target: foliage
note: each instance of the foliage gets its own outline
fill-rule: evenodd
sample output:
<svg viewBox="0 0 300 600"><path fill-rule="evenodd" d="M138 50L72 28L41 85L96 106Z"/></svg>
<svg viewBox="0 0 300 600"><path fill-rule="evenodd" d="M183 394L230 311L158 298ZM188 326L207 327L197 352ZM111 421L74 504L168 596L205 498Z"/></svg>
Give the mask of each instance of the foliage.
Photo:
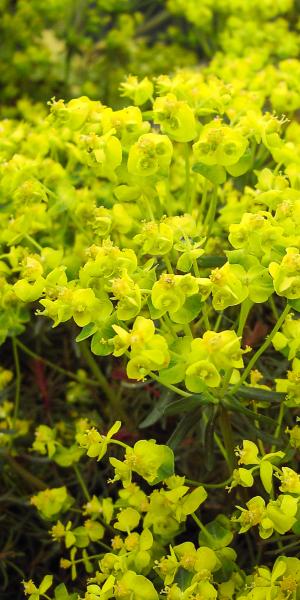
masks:
<svg viewBox="0 0 300 600"><path fill-rule="evenodd" d="M0 339L2 354L0 372L0 411L1 501L6 512L0 537L0 565L3 597L55 600L159 600L247 600L300 599L299 524L300 479L296 469L299 456L300 353L299 332L300 291L299 64L298 5L296 0L264 0L247 3L238 0L142 2L120 0L89 2L0 1L2 43L0 53L1 98L0 153Z"/></svg>

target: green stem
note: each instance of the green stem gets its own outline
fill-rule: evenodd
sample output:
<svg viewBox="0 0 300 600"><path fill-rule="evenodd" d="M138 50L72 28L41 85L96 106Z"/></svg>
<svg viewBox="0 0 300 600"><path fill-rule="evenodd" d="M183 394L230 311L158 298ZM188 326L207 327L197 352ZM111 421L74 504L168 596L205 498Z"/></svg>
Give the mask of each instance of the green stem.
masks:
<svg viewBox="0 0 300 600"><path fill-rule="evenodd" d="M107 545L99 540L98 539L97 544L101 546L107 551L111 552L112 548ZM87 559L90 560L95 559L102 558L104 553L99 554L98 552L98 554L87 556ZM79 559L72 561L72 564L78 564L85 561L86 559L84 558L80 558L82 559Z"/></svg>
<svg viewBox="0 0 300 600"><path fill-rule="evenodd" d="M25 239L31 243L39 252L42 252L43 249L42 246L39 245L33 237L28 234L25 237Z"/></svg>
<svg viewBox="0 0 300 600"><path fill-rule="evenodd" d="M285 406L283 402L282 402L280 406L280 407L277 426L274 435L275 439L277 440L280 434L281 426L282 428L282 423L284 415ZM274 443L271 448L271 452L273 452L276 450L276 446Z"/></svg>
<svg viewBox="0 0 300 600"><path fill-rule="evenodd" d="M224 446L220 438L216 432L214 432L214 440L220 451L225 460L226 462L227 460L227 454ZM206 424L208 420L204 412L203 417L203 418Z"/></svg>
<svg viewBox="0 0 300 600"><path fill-rule="evenodd" d="M155 221L155 218L152 209L150 200L148 196L149 195L144 194L142 197L142 200L144 200L145 206L149 214L149 217L151 221Z"/></svg>
<svg viewBox="0 0 300 600"><path fill-rule="evenodd" d="M111 439L109 443L112 444L118 445L127 450L129 447L128 445L123 442L119 440L113 439Z"/></svg>
<svg viewBox="0 0 300 600"><path fill-rule="evenodd" d="M208 181L206 178L203 185L203 188L201 202L199 210L199 216L204 214L204 212L206 204L208 188Z"/></svg>
<svg viewBox="0 0 300 600"><path fill-rule="evenodd" d="M225 460L227 456L225 448L220 438L217 433L214 433L214 439L219 449Z"/></svg>
<svg viewBox="0 0 300 600"><path fill-rule="evenodd" d="M190 211L191 188L190 181L190 151L189 144L185 142L184 147L185 171L185 208L187 213L191 212Z"/></svg>
<svg viewBox="0 0 300 600"><path fill-rule="evenodd" d="M80 470L77 464L73 464L73 468L76 475L77 480L82 490L83 494L87 501L91 501L91 497L85 483Z"/></svg>
<svg viewBox="0 0 300 600"><path fill-rule="evenodd" d="M184 332L187 337L189 337L193 338L193 336L190 325L188 324L186 324L182 326Z"/></svg>
<svg viewBox="0 0 300 600"><path fill-rule="evenodd" d="M255 157L257 146L256 140L255 142L254 140L251 151L251 156L252 168L254 168L255 161Z"/></svg>
<svg viewBox="0 0 300 600"><path fill-rule="evenodd" d="M237 334L238 337L241 337L243 332L244 328L246 322L253 303L247 298L241 304ZM234 368L229 368L226 372L224 378L222 390L222 396L224 397L227 391Z"/></svg>
<svg viewBox="0 0 300 600"><path fill-rule="evenodd" d="M166 387L171 390L177 394L187 398L192 396L192 394L184 391L179 388L178 387L171 384L167 384L161 381L160 377L156 375L152 372L150 372L149 375L151 378L158 382L165 387Z"/></svg>
<svg viewBox="0 0 300 600"><path fill-rule="evenodd" d="M11 568L15 570L19 575L23 580L25 577L25 576L24 572L20 569L18 565L17 565L13 562L9 560L7 560L5 561L7 565L11 566Z"/></svg>
<svg viewBox="0 0 300 600"><path fill-rule="evenodd" d="M242 336L243 331L247 320L248 316L253 304L249 299L250 298L246 298L242 303L241 305L239 319L237 334L238 337Z"/></svg>
<svg viewBox="0 0 300 600"><path fill-rule="evenodd" d="M62 368L48 360L42 357L36 353L31 350L24 344L18 339L15 340L17 346L26 354L32 358L41 362L60 373L67 376L67 377L76 381L79 383L83 383L82 379L71 372ZM95 387L100 387L99 382L89 379L85 379L83 382Z"/></svg>
<svg viewBox="0 0 300 600"><path fill-rule="evenodd" d="M67 89L71 72L71 63L74 53L75 47L72 41L72 37L74 38L82 28L83 22L84 13L86 8L86 0L80 1L74 2L70 5L71 7L71 13L68 20L67 25L66 33L66 50L65 54L64 75L64 84ZM67 35L70 31L70 36Z"/></svg>
<svg viewBox="0 0 300 600"><path fill-rule="evenodd" d="M5 457L9 464L12 469L34 489L44 490L48 487L44 482L32 474L26 469L17 462L13 457L8 454L5 454Z"/></svg>
<svg viewBox="0 0 300 600"><path fill-rule="evenodd" d="M222 435L226 452L226 460L228 467L230 476L233 470L235 462L234 445L233 434L230 420L228 411L223 407L221 407L220 412L219 422Z"/></svg>
<svg viewBox="0 0 300 600"><path fill-rule="evenodd" d="M204 321L205 326L207 331L211 330L210 320L209 319L207 309L207 305L205 301L204 300L202 307L202 313Z"/></svg>
<svg viewBox="0 0 300 600"><path fill-rule="evenodd" d="M249 362L240 379L232 389L230 390L229 395L234 395L241 386L247 378L253 367L257 361L260 357L270 345L275 335L281 327L290 309L290 305L287 303L285 308L271 332L267 337L265 341L257 351Z"/></svg>
<svg viewBox="0 0 300 600"><path fill-rule="evenodd" d="M196 277L200 277L200 274L198 264L196 259L193 259L193 266L194 272Z"/></svg>
<svg viewBox="0 0 300 600"><path fill-rule="evenodd" d="M168 271L168 273L173 274L174 271L173 270L170 260L167 255L164 255L164 260L166 267Z"/></svg>
<svg viewBox="0 0 300 600"><path fill-rule="evenodd" d="M283 162L279 162L276 166L273 172L273 174L276 174L277 175L282 167L284 167L284 163Z"/></svg>
<svg viewBox="0 0 300 600"><path fill-rule="evenodd" d="M299 539L296 539L295 541L288 544L284 544L284 551L285 553L287 549L289 550L293 548L299 549ZM267 551L268 556L269 555L273 555L280 554L282 551L282 545L281 547L275 550ZM278 543L282 540L277 540L277 544Z"/></svg>
<svg viewBox="0 0 300 600"><path fill-rule="evenodd" d="M113 409L114 415L119 417L130 430L131 424L125 412L119 402L117 396L113 390L109 385L99 366L93 356L85 339L84 341L80 342L80 347L84 358L91 371L99 383L100 387L109 401Z"/></svg>
<svg viewBox="0 0 300 600"><path fill-rule="evenodd" d="M217 332L218 332L219 328L220 325L223 317L223 312L225 311L221 311L218 316L216 320L216 322L214 327L214 331Z"/></svg>
<svg viewBox="0 0 300 600"><path fill-rule="evenodd" d="M218 193L218 186L214 185L212 196L207 215L205 220L205 224L207 229L206 236L206 244L209 239L214 222L217 208Z"/></svg>
<svg viewBox="0 0 300 600"><path fill-rule="evenodd" d="M142 111L143 120L152 120L154 115L154 111L152 110Z"/></svg>
<svg viewBox="0 0 300 600"><path fill-rule="evenodd" d="M207 538L213 542L214 542L214 539L207 529L200 520L195 513L191 513L191 517L193 518L195 522L198 526L201 531Z"/></svg>
<svg viewBox="0 0 300 600"><path fill-rule="evenodd" d="M218 488L224 488L230 483L232 478L230 477L224 481L217 484L209 484L209 483L194 481L196 480L185 479L185 483L192 486L199 487L201 486L205 488L209 488L213 489Z"/></svg>
<svg viewBox="0 0 300 600"><path fill-rule="evenodd" d="M20 402L21 377L20 365L18 351L15 337L12 337L12 344L13 352L15 367L16 378L15 385L16 386L15 393L14 411L13 416L13 422L14 428L18 417Z"/></svg>
<svg viewBox="0 0 300 600"><path fill-rule="evenodd" d="M170 19L170 13L167 11L163 10L163 11L155 15L145 23L138 27L136 31L136 36L144 35L144 34L149 32L153 30L154 28L157 29L159 25L160 25L166 20Z"/></svg>
<svg viewBox="0 0 300 600"><path fill-rule="evenodd" d="M263 442L262 441L260 438L258 438L257 443L260 450L261 455L263 456L266 454ZM258 413L257 407L255 401L254 400L252 404L253 406L253 410L257 415ZM254 422L256 428L258 432L260 431L259 422L260 421L256 420ZM274 453L275 447L274 450L271 450L272 453L273 451Z"/></svg>
<svg viewBox="0 0 300 600"><path fill-rule="evenodd" d="M89 367L91 371L99 383L99 384L106 396L114 406L115 400L115 396L99 366L92 355L86 340L80 342L80 347L82 355L85 361Z"/></svg>
<svg viewBox="0 0 300 600"><path fill-rule="evenodd" d="M279 318L279 314L276 306L274 300L273 296L272 295L269 299L269 303L273 313L274 317L276 320L276 322Z"/></svg>

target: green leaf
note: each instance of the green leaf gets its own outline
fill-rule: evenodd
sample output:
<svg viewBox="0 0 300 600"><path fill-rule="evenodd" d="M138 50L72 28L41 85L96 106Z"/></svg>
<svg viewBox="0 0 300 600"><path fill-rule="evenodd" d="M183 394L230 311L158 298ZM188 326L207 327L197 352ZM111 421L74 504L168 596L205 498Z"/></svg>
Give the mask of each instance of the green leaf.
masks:
<svg viewBox="0 0 300 600"><path fill-rule="evenodd" d="M122 424L121 421L115 421L115 422L111 427L107 433L106 437L108 438L106 439L111 439L120 429Z"/></svg>
<svg viewBox="0 0 300 600"><path fill-rule="evenodd" d="M238 395L242 398L264 401L271 403L276 402L281 402L285 399L286 395L285 393L281 393L270 390L270 391L249 386L243 386L237 391Z"/></svg>
<svg viewBox="0 0 300 600"><path fill-rule="evenodd" d="M197 260L199 266L200 266L204 268L211 268L220 267L224 265L227 261L227 260L226 256L212 256L206 255L208 256L203 256Z"/></svg>
<svg viewBox="0 0 300 600"><path fill-rule="evenodd" d="M77 570L75 560L77 552L77 548L75 547L73 547L70 552L70 559L72 563L71 572L72 581L73 580L75 580L77 575Z"/></svg>
<svg viewBox="0 0 300 600"><path fill-rule="evenodd" d="M201 297L197 294L187 297L184 304L181 309L173 313L170 312L170 317L175 323L182 324L188 324L196 318L200 312L202 304Z"/></svg>
<svg viewBox="0 0 300 600"><path fill-rule="evenodd" d="M147 300L147 303L151 319L154 320L158 319L163 315L165 311L160 309L156 309L153 304L151 299L150 296Z"/></svg>
<svg viewBox="0 0 300 600"><path fill-rule="evenodd" d="M293 526L292 529L293 533L294 533L299 536L300 536L300 517Z"/></svg>
<svg viewBox="0 0 300 600"><path fill-rule="evenodd" d="M152 547L153 543L153 536L150 530L146 528L145 530L144 528L140 536L140 549L143 550L148 550Z"/></svg>
<svg viewBox="0 0 300 600"><path fill-rule="evenodd" d="M283 576L283 575L287 569L287 564L280 556L276 561L273 568L272 573L272 579L271 577L272 582L276 581L278 579Z"/></svg>
<svg viewBox="0 0 300 600"><path fill-rule="evenodd" d="M273 467L270 461L265 460L260 463L260 478L265 489L268 494L270 494L273 485L272 481L273 473Z"/></svg>
<svg viewBox="0 0 300 600"><path fill-rule="evenodd" d="M295 299L297 300L289 300L289 304L292 308L298 312L300 312L300 299Z"/></svg>
<svg viewBox="0 0 300 600"><path fill-rule="evenodd" d="M252 164L252 153L250 149L247 149L244 155L240 158L238 162L232 165L227 165L226 168L227 172L234 177L238 177L246 173L251 168Z"/></svg>
<svg viewBox="0 0 300 600"><path fill-rule="evenodd" d="M264 415L262 415L244 407L244 406L232 397L230 398L224 398L223 401L224 406L225 406L231 410L236 412L241 413L254 419L268 424L272 424L272 426L276 425L276 421L273 419Z"/></svg>
<svg viewBox="0 0 300 600"><path fill-rule="evenodd" d="M139 512L135 509L131 507L127 507L119 512L117 516L117 521L114 525L114 528L124 532L128 532L134 530L138 525L140 520L140 516Z"/></svg>
<svg viewBox="0 0 300 600"><path fill-rule="evenodd" d="M83 550L82 556L83 558L83 562L85 569L87 573L92 573L93 571L93 565L91 561L90 562L89 557L86 550Z"/></svg>
<svg viewBox="0 0 300 600"><path fill-rule="evenodd" d="M173 363L171 362L168 368L162 369L159 373L160 383L168 385L169 384L175 384L180 383L184 379L186 367L184 360L179 361L181 362Z"/></svg>
<svg viewBox="0 0 300 600"><path fill-rule="evenodd" d="M123 576L120 581L122 586L124 583L124 588L129 590L131 593L127 596L132 600L158 600L159 598L158 594L155 589L153 583L145 577L141 575L137 575L134 571L128 570Z"/></svg>
<svg viewBox="0 0 300 600"><path fill-rule="evenodd" d="M53 576L51 575L46 575L43 579L39 587L39 592L40 594L44 594L51 586L53 581Z"/></svg>
<svg viewBox="0 0 300 600"><path fill-rule="evenodd" d="M168 391L165 396L158 403L154 405L154 407L146 417L146 418L142 420L139 426L141 429L146 428L154 424L160 419L161 419L165 412L166 407L170 404L170 399L169 399L171 394Z"/></svg>
<svg viewBox="0 0 300 600"><path fill-rule="evenodd" d="M66 448L61 446L58 447L53 458L53 459L59 466L64 467L69 467L72 465L77 463L80 459L84 452L77 444L73 444L70 448Z"/></svg>
<svg viewBox="0 0 300 600"><path fill-rule="evenodd" d="M193 260L190 252L184 252L179 258L176 265L176 269L181 271L185 273L189 272L192 266Z"/></svg>
<svg viewBox="0 0 300 600"><path fill-rule="evenodd" d="M97 331L98 327L95 323L91 322L83 327L81 331L77 336L76 338L76 342L78 342L82 341L86 339L92 335Z"/></svg>
<svg viewBox="0 0 300 600"><path fill-rule="evenodd" d="M118 321L115 314L108 318L99 329L99 326L96 333L94 333L91 343L91 351L95 354L101 356L106 356L112 353L114 347L107 341L115 336L115 332L111 325L118 324Z"/></svg>
<svg viewBox="0 0 300 600"><path fill-rule="evenodd" d="M71 548L69 547L73 546L76 541L76 538L73 532L69 531L66 534L65 538L65 542L66 548Z"/></svg>
<svg viewBox="0 0 300 600"><path fill-rule="evenodd" d="M184 413L189 412L197 407L212 404L212 401L210 397L209 398L204 394L191 394L191 396L186 398L180 398L168 404L165 409L164 414L167 415L175 415ZM218 401L216 398L216 404Z"/></svg>
<svg viewBox="0 0 300 600"><path fill-rule="evenodd" d="M176 574L176 582L182 592L183 592L190 586L192 579L193 573L192 573L181 567L180 566Z"/></svg>
<svg viewBox="0 0 300 600"><path fill-rule="evenodd" d="M55 600L70 600L71 596L70 596L64 583L61 583L56 587L54 592Z"/></svg>
<svg viewBox="0 0 300 600"><path fill-rule="evenodd" d="M204 487L200 486L184 497L182 506L182 510L185 515L193 514L206 499L208 495Z"/></svg>
<svg viewBox="0 0 300 600"><path fill-rule="evenodd" d="M174 415L188 413L199 407L213 404L212 403L212 399L204 394L191 394L190 397L184 398L180 398L170 401L172 394L167 391L163 399L155 405L153 409L139 425L140 428L145 428L154 424L165 415L171 416ZM218 402L217 397L215 401L216 405Z"/></svg>
<svg viewBox="0 0 300 600"><path fill-rule="evenodd" d="M79 526L73 530L73 534L75 535L76 539L76 547L80 548L84 548L88 546L89 542L89 538L88 533L85 527L81 526Z"/></svg>
<svg viewBox="0 0 300 600"><path fill-rule="evenodd" d="M211 547L214 550L218 550L228 546L232 541L233 537L233 533L230 529L230 522L228 518L223 515L218 515L214 520L208 523L205 527L206 531L200 532L199 537L199 545Z"/></svg>
<svg viewBox="0 0 300 600"><path fill-rule="evenodd" d="M195 425L198 421L200 417L199 407L195 410L182 417L172 434L167 441L167 445L174 450L179 446L182 441Z"/></svg>
<svg viewBox="0 0 300 600"><path fill-rule="evenodd" d="M167 446L162 446L164 455L160 466L157 472L157 476L155 480L150 485L154 485L170 477L174 474L174 455L172 449Z"/></svg>
<svg viewBox="0 0 300 600"><path fill-rule="evenodd" d="M212 183L217 185L222 184L226 181L226 171L224 167L220 165L214 165L212 166L201 163L197 163L193 166L192 170L202 175Z"/></svg>

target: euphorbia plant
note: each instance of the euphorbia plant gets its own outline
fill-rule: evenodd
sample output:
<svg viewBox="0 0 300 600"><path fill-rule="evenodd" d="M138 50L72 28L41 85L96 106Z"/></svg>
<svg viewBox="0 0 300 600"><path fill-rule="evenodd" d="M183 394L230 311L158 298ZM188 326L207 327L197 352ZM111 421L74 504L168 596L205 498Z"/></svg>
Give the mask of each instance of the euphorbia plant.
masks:
<svg viewBox="0 0 300 600"><path fill-rule="evenodd" d="M244 439L242 448L235 449L241 466L234 471L230 490L236 486L253 488L257 474L261 481L267 501L261 496L252 496L245 507L236 506L241 515L232 517L231 521L223 515L206 524L199 517L199 508L205 505L208 496L205 486L174 474L174 458L172 450L168 446L158 445L152 440L139 440L132 448L116 438L122 423L116 422L105 436L93 428L76 435L76 443L85 449L88 456L102 460L114 445L120 448L122 456L109 458L115 477L109 483L121 482L116 501L110 497L98 498L83 487L86 503L77 510L83 520L82 526L65 519L67 490L62 488L42 491L30 500L37 508L42 518L50 524L59 519L50 529L53 540L60 543L68 558L61 558L61 568L71 571L71 578L75 581L82 566L89 576L85 593L69 596L66 588L62 583L53 590L55 599L74 597L89 600L100 598L128 598L157 600L166 596L168 600L205 597L214 600L264 598L297 598L300 589L299 558L279 556L270 569L263 566L249 575L239 568L237 552L230 546L235 535L246 534L250 528L258 526L261 538L265 539L275 535L284 535L297 525L297 516L300 493L300 478L294 470L281 464L286 454L280 451L260 456L259 449L253 442ZM25 594L32 600L53 598L49 590L54 579L48 574L38 588L32 580L24 583ZM198 542L186 541L177 543L190 519L194 520L198 529ZM137 475L151 487L148 494L133 480ZM113 536L108 547L106 540L108 535ZM275 497L276 479L280 484Z"/></svg>
<svg viewBox="0 0 300 600"><path fill-rule="evenodd" d="M55 326L73 319L82 330L77 337L78 343L91 337L91 351L98 356L125 356L127 376L138 381L150 377L185 397L198 392L200 401L242 411L239 395L240 389L250 384L249 375L261 353L269 346L291 308L298 310L297 263L299 255L292 227L297 221L297 191L286 181L283 189L293 197L288 219L280 195L257 189L256 196L260 210L245 211L239 223L229 225L229 235L218 228L218 211L226 200L227 178L241 186L247 182L259 154L264 151L266 161L274 161L274 154L285 148L285 141L279 135L284 123L269 113L248 114L228 106L221 108L217 117L203 116L203 103L199 112L196 93L191 104L165 89L153 99L153 111L130 106L117 111L84 97L66 103L52 100L50 117L36 126L47 141L46 157L29 158L21 150L4 167L3 189L7 196L6 227L2 234L3 296L8 334L14 338L28 317L26 306L38 299L44 310L37 312L52 319ZM242 346L242 337L249 313L255 304L269 305L278 319L264 345L244 368L243 354L252 350ZM256 171L259 181L272 186L271 170ZM38 172L41 160L47 161L47 171ZM216 247L219 231L223 247ZM28 210L39 216L30 220ZM139 82L133 79L132 86L139 86ZM229 328L227 314L232 316ZM50 244L49 227L53 233Z"/></svg>
<svg viewBox="0 0 300 600"><path fill-rule="evenodd" d="M79 37L77 11L70 20L70 31L77 36L55 55L55 41L61 29L39 35L25 53L16 53L10 82L4 81L5 99L18 96L15 85L37 59L35 47L46 44L48 49L40 73L49 67L49 49L52 57L47 99L59 90L66 100L51 98L49 113L23 100L15 107L4 107L5 114L22 114L23 120L4 119L0 127L0 341L4 348L0 382L0 446L4 485L10 489L0 499L9 509L3 529L0 569L20 569L11 554L14 541L20 539L14 513L20 510L30 534L31 555L42 548L24 575L26 593L32 600L117 598L126 600L189 599L291 600L299 597L299 562L296 556L299 530L299 478L296 467L299 438L296 410L299 405L299 344L297 338L300 301L299 186L299 125L293 113L300 107L298 46L293 1L184 3L169 1L164 13L160 2L143 17L137 12L124 16L124 2L86 3L91 9ZM16 2L5 18L8 27L44 10L36 34L70 8L53 3L44 9L37 0L27 9L24 2ZM229 48L231 53L218 53L202 68L153 77L172 54L172 64L188 61L187 47L210 54L214 48ZM128 76L116 97L116 83L124 74L111 68L121 46L124 50L123 66L139 64L141 77ZM101 69L96 52L88 53L99 10L102 14ZM54 564L55 576L41 576L41 555ZM62 60L66 76L65 87L51 85ZM92 81L84 83L73 67L87 64ZM192 24L186 36L178 30L178 14ZM166 25L155 39L152 21ZM160 38L172 42L159 54ZM145 28L151 35L151 50L146 46ZM44 91L35 85L35 98L44 97ZM45 538L45 528L51 531L53 546ZM28 26L19 37L27 45ZM62 553L60 574L54 563ZM103 103L109 94L115 99L109 106ZM107 90L99 102L98 86ZM155 68L146 62L157 55ZM14 27L16 41L22 28ZM142 437L139 428L150 428Z"/></svg>

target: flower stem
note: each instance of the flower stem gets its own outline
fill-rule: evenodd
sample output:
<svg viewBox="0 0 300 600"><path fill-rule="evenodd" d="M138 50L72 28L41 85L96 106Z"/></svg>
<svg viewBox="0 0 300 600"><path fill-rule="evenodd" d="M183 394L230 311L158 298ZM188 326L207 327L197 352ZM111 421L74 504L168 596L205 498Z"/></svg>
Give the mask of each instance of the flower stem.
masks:
<svg viewBox="0 0 300 600"><path fill-rule="evenodd" d="M278 320L279 316L279 314L276 306L274 300L273 296L270 296L269 301L269 303L273 313L275 319Z"/></svg>
<svg viewBox="0 0 300 600"><path fill-rule="evenodd" d="M93 374L99 383L100 387L109 401L113 410L114 416L118 416L123 423L128 427L131 428L131 424L125 412L119 402L117 396L114 391L110 386L107 381L100 368L93 356L85 340L80 342L80 346L82 353L82 355Z"/></svg>
<svg viewBox="0 0 300 600"><path fill-rule="evenodd" d="M214 222L217 208L218 193L218 186L214 185L212 196L211 198L209 207L205 221L206 229L207 227L206 238L206 244L209 239Z"/></svg>
<svg viewBox="0 0 300 600"><path fill-rule="evenodd" d="M230 483L232 479L230 475L225 481L215 484L209 484L209 483L194 481L196 480L185 479L185 483L194 487L201 487L213 489L218 488L224 488Z"/></svg>
<svg viewBox="0 0 300 600"><path fill-rule="evenodd" d="M60 367L54 363L42 357L36 353L31 350L24 344L18 339L15 340L17 346L26 354L32 358L41 362L60 373L67 376L69 379L73 379L79 383L83 383L82 379L73 373ZM85 379L83 382L95 387L100 387L98 382L90 379Z"/></svg>
<svg viewBox="0 0 300 600"><path fill-rule="evenodd" d="M83 494L87 501L91 501L91 497L85 483L79 468L77 464L73 464L73 468L78 482L82 490Z"/></svg>
<svg viewBox="0 0 300 600"><path fill-rule="evenodd" d="M228 411L223 407L221 405L220 413L219 422L224 444L225 450L226 450L226 454L225 458L227 463L230 476L234 468L235 459L234 448L234 444L232 428Z"/></svg>
<svg viewBox="0 0 300 600"><path fill-rule="evenodd" d="M278 439L280 432L284 415L284 412L285 406L283 401L280 406L279 414L277 422L277 426L274 435L275 439ZM271 448L271 452L273 452L276 450L276 446L274 444Z"/></svg>
<svg viewBox="0 0 300 600"><path fill-rule="evenodd" d="M167 255L164 255L164 260L166 267L168 271L168 273L173 274L174 271L173 270L170 260Z"/></svg>
<svg viewBox="0 0 300 600"><path fill-rule="evenodd" d="M191 195L190 174L190 157L189 144L185 142L184 147L185 171L185 195L186 193L185 202L185 206L186 212L190 212L190 199Z"/></svg>
<svg viewBox="0 0 300 600"><path fill-rule="evenodd" d="M270 345L275 335L279 330L283 323L290 309L290 305L287 303L285 308L282 313L274 327L270 333L267 337L265 341L260 347L249 362L240 379L233 387L229 392L230 396L236 393L241 386L247 378L250 372L257 361L260 357Z"/></svg>
<svg viewBox="0 0 300 600"><path fill-rule="evenodd" d="M191 517L193 518L195 522L198 526L200 530L209 540L214 541L214 539L207 529L200 520L195 513L191 513Z"/></svg>
<svg viewBox="0 0 300 600"><path fill-rule="evenodd" d="M160 383L165 387L166 387L171 390L177 394L187 398L188 397L192 396L192 394L184 391L179 388L178 387L171 384L167 384L161 381L160 377L156 375L152 372L150 372L149 375L151 378Z"/></svg>
<svg viewBox="0 0 300 600"><path fill-rule="evenodd" d="M30 485L30 487L34 489L45 490L48 486L40 479L32 474L19 463L15 458L8 454L5 454L5 457L9 464L12 469L25 481Z"/></svg>
<svg viewBox="0 0 300 600"><path fill-rule="evenodd" d="M33 237L28 234L25 237L26 240L29 241L40 253L43 249L42 246L36 242L36 241Z"/></svg>
<svg viewBox="0 0 300 600"><path fill-rule="evenodd" d="M205 325L207 331L211 330L211 326L209 318L207 309L207 305L205 301L204 301L202 305L202 313L204 321L204 325Z"/></svg>
<svg viewBox="0 0 300 600"><path fill-rule="evenodd" d="M15 400L14 404L13 423L14 427L15 427L18 416L20 403L20 397L21 379L21 375L19 357L16 341L16 337L12 337L12 342L13 352L15 367L16 380L15 383Z"/></svg>
<svg viewBox="0 0 300 600"><path fill-rule="evenodd" d="M252 307L252 302L248 299L250 298L246 298L242 303L241 305L239 319L237 334L238 337L242 336L243 331L250 311Z"/></svg>

